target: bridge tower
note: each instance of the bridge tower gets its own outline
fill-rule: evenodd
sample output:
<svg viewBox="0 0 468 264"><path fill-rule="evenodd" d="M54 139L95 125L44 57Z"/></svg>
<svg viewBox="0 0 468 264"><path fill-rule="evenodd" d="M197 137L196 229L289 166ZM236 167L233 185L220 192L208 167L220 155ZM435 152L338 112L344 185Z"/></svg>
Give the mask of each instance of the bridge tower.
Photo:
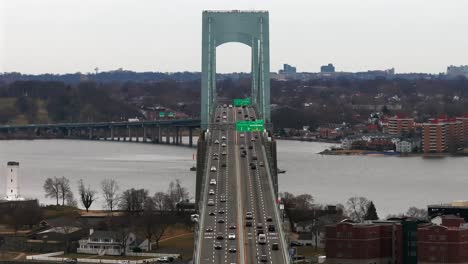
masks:
<svg viewBox="0 0 468 264"><path fill-rule="evenodd" d="M251 47L251 96L253 105L257 108L260 118L264 119L266 123L271 123L270 116L270 69L269 46L269 15L267 11L242 11L235 10L231 11L204 11L202 19L202 83L201 106L201 125L203 129L206 129L214 110L216 95L216 48L224 43L233 42L239 42Z"/></svg>

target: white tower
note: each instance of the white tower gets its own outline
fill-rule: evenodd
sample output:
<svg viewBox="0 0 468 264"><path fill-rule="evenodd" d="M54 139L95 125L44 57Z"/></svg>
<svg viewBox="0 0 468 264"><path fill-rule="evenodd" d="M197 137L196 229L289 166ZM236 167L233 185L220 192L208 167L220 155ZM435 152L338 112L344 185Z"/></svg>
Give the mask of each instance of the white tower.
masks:
<svg viewBox="0 0 468 264"><path fill-rule="evenodd" d="M19 168L19 162L11 161L10 160L7 164L6 191L6 200L11 201L25 200L20 196L19 191L18 172Z"/></svg>

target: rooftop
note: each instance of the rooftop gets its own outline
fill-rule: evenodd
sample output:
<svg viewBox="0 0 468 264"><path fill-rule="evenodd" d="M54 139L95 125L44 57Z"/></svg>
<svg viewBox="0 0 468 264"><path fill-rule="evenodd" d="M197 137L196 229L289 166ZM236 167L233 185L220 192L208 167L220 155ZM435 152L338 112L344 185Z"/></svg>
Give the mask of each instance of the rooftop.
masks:
<svg viewBox="0 0 468 264"><path fill-rule="evenodd" d="M268 11L264 10L204 10L203 13L268 13Z"/></svg>

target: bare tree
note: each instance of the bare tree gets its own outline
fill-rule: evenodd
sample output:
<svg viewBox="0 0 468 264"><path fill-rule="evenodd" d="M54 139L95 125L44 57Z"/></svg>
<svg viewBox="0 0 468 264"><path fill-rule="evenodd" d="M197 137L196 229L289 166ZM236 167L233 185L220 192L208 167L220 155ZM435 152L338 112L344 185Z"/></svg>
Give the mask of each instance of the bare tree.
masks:
<svg viewBox="0 0 468 264"><path fill-rule="evenodd" d="M420 208L419 208L412 206L407 211L405 215L409 217L410 217L422 220L427 220L428 217L428 213L426 209Z"/></svg>
<svg viewBox="0 0 468 264"><path fill-rule="evenodd" d="M109 228L113 233L115 241L119 244L122 250L122 255L126 255L127 241L128 243L129 238L134 227L134 219L127 215L126 216L118 217L113 217L108 220L110 220L109 224Z"/></svg>
<svg viewBox="0 0 468 264"><path fill-rule="evenodd" d="M66 252L70 252L70 234L71 234L79 230L78 224L76 222L76 218L75 218L71 216L66 216L62 218L62 225L60 229L63 234L63 239L65 243L65 248Z"/></svg>
<svg viewBox="0 0 468 264"><path fill-rule="evenodd" d="M80 179L79 182L79 192L82 203L88 213L89 208L96 199L95 194L96 196L96 191L91 189L91 186L89 185L86 187L85 187L82 179Z"/></svg>
<svg viewBox="0 0 468 264"><path fill-rule="evenodd" d="M132 189L125 190L122 194L119 205L120 208L129 212L134 213L142 211L144 207L144 203L145 201L148 197L148 191L144 189L138 189L130 188Z"/></svg>
<svg viewBox="0 0 468 264"><path fill-rule="evenodd" d="M47 178L43 186L44 190L46 193L45 197L48 198L55 198L56 200L56 205L59 205L60 191L60 179L59 179L55 177L53 178Z"/></svg>
<svg viewBox="0 0 468 264"><path fill-rule="evenodd" d="M69 192L66 197L66 205L69 206L74 207L78 207L78 203L74 196L73 192Z"/></svg>
<svg viewBox="0 0 468 264"><path fill-rule="evenodd" d="M308 194L303 194L296 196L294 199L296 207L296 209L303 210L308 210L312 209L314 200L312 195Z"/></svg>
<svg viewBox="0 0 468 264"><path fill-rule="evenodd" d="M175 186L176 195L176 199L177 203L183 201L188 200L189 198L189 193L185 187L183 187L181 181L178 179L176 179Z"/></svg>
<svg viewBox="0 0 468 264"><path fill-rule="evenodd" d="M62 177L58 179L59 198L63 199L62 200L62 205L65 205L65 202L70 195L73 196L70 185L70 182L68 178Z"/></svg>
<svg viewBox="0 0 468 264"><path fill-rule="evenodd" d="M168 200L170 206L169 210L175 210L176 208L177 203L188 199L189 195L189 194L186 188L182 186L180 179L176 179L176 181L171 181L169 185L168 192L167 194L169 199Z"/></svg>
<svg viewBox="0 0 468 264"><path fill-rule="evenodd" d="M154 204L154 210L162 214L166 211L168 210L168 202L169 198L167 194L162 192L156 192L152 198L152 200Z"/></svg>
<svg viewBox="0 0 468 264"><path fill-rule="evenodd" d="M156 204L151 197L145 200L144 209L142 216L138 218L138 228L148 241L149 245L148 250L151 251L152 241L156 242L156 247L159 248L159 241L165 232L167 228L172 221L167 218L171 218L171 215L165 215L164 211L160 211L160 214L156 213Z"/></svg>
<svg viewBox="0 0 468 264"><path fill-rule="evenodd" d="M114 208L118 206L119 198L118 194L117 193L119 189L119 187L115 179L105 179L101 182L101 186L103 194L106 204L105 203L106 208L110 210L110 212L112 212Z"/></svg>
<svg viewBox="0 0 468 264"><path fill-rule="evenodd" d="M347 212L350 219L357 222L363 222L367 211L367 209L369 206L370 201L364 197L351 197L347 202Z"/></svg>

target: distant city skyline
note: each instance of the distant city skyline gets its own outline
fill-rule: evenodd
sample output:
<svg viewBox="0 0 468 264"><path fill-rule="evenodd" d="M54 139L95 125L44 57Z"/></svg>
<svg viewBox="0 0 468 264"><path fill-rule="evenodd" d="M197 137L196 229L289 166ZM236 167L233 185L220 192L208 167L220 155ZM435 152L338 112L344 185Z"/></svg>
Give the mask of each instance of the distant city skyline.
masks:
<svg viewBox="0 0 468 264"><path fill-rule="evenodd" d="M201 71L201 16L203 10L254 10L269 10L270 16L271 70L277 72L285 63L297 67L297 72L319 72L322 65L333 63L337 71L354 72L395 68L397 73L415 72L434 73L445 72L449 65L468 65L468 35L462 33L468 28L466 16L468 1L406 0L385 0L271 1L183 0L161 1L157 0L121 1L102 0L98 1L23 0L13 1L0 0L0 72L19 72L27 74L93 72L96 67L102 72L121 68L138 72L149 71L162 72ZM237 43L228 43L217 49L217 67L219 73L232 72L248 72L250 68L250 47Z"/></svg>

